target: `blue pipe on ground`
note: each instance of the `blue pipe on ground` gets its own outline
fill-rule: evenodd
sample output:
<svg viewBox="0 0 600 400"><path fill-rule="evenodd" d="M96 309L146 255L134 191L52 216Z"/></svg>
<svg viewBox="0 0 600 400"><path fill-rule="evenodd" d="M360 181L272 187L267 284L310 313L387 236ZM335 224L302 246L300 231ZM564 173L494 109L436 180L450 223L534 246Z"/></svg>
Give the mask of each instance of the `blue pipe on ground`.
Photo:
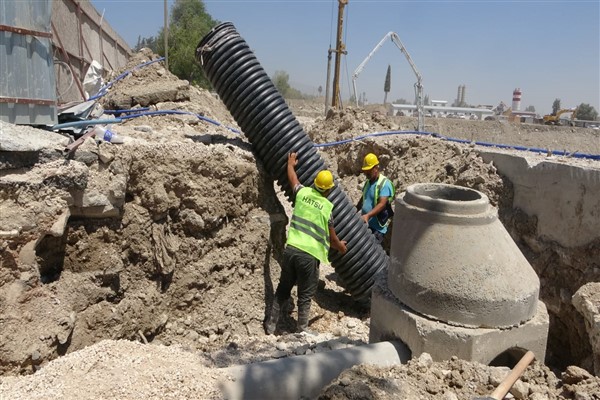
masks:
<svg viewBox="0 0 600 400"><path fill-rule="evenodd" d="M148 107L143 107L145 108L122 109L118 110L104 110L105 115L106 114L126 114L137 113L147 111L151 108Z"/></svg>
<svg viewBox="0 0 600 400"><path fill-rule="evenodd" d="M89 120L85 120L69 122L55 125L50 128L52 131L66 128L77 127L83 127L101 124L111 124L123 122L121 118L116 118L114 119L107 119Z"/></svg>
<svg viewBox="0 0 600 400"><path fill-rule="evenodd" d="M318 172L327 167L311 141L301 126L243 38L239 34L232 23L226 22L216 26L201 40L196 50L196 57L209 80L236 121L248 138L257 157L264 165L266 170L274 177L291 200L292 190L287 179L287 157L290 152L298 152L297 176L304 186L310 186ZM348 241L348 251L344 256L331 249L329 259L339 276L343 287L358 301L369 301L376 275L388 267L389 258L360 217L354 205L337 184L328 198L334 204L333 217L334 225L340 239Z"/></svg>
<svg viewBox="0 0 600 400"><path fill-rule="evenodd" d="M500 144L477 141L473 142L469 140L453 138L444 136L438 133L431 132L409 131L388 131L384 132L376 132L349 139L345 139L340 141L319 144L315 144L315 147L327 147L358 141L370 137L387 136L405 134L413 134L417 135L430 136L447 141L468 144L472 143L479 146L488 147L492 147L511 150L526 151L546 154L549 152L554 155L595 160L600 160L600 154L593 154L544 149L540 148L531 148L524 146Z"/></svg>

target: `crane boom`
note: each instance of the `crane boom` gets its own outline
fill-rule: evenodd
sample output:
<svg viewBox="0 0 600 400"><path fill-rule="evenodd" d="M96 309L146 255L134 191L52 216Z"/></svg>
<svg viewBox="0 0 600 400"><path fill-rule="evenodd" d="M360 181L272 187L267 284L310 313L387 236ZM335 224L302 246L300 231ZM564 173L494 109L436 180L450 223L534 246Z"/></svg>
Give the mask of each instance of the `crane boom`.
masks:
<svg viewBox="0 0 600 400"><path fill-rule="evenodd" d="M388 32L380 41L363 61L356 69L352 75L352 79L354 95L357 106L358 106L358 101L356 85L356 81L366 64L374 54L385 42L389 38L399 49L403 53L416 76L417 80L415 84L416 105L418 116L418 124L417 131L423 131L423 94L422 77L411 57L399 37L395 32Z"/></svg>

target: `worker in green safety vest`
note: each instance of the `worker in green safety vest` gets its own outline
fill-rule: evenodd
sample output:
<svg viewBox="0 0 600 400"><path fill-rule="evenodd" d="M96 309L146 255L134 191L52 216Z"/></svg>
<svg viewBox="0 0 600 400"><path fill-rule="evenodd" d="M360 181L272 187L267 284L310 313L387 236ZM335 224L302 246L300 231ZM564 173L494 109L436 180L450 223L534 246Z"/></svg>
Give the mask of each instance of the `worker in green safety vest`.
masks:
<svg viewBox="0 0 600 400"><path fill-rule="evenodd" d="M379 160L375 154L371 153L364 156L362 170L367 179L363 187L361 199L357 206L361 213L362 218L381 245L388 230L388 226L394 214L391 204L394 198L395 190L392 181L380 173Z"/></svg>
<svg viewBox="0 0 600 400"><path fill-rule="evenodd" d="M309 315L312 298L316 292L319 279L319 262L327 263L330 247L344 254L346 250L346 242L339 239L334 229L332 215L333 205L327 198L334 186L334 181L331 172L327 170L323 170L318 173L311 187L305 187L299 182L295 169L298 162L296 153L289 153L287 167L287 177L295 195L294 208L284 252L280 279L270 313L265 321L265 333L274 334L282 307L291 299L291 292L294 285L298 285L297 295L298 311L297 331L302 332L308 332Z"/></svg>

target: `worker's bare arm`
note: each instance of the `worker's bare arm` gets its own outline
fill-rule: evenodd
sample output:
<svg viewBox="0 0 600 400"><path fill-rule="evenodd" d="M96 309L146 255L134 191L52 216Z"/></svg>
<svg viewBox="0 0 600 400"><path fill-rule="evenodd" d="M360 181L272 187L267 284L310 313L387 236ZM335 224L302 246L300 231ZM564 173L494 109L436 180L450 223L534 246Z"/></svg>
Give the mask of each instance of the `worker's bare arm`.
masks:
<svg viewBox="0 0 600 400"><path fill-rule="evenodd" d="M300 183L298 179L297 175L295 171L295 166L296 166L298 162L297 157L297 153L289 153L288 155L287 170L288 181L292 189L293 189Z"/></svg>

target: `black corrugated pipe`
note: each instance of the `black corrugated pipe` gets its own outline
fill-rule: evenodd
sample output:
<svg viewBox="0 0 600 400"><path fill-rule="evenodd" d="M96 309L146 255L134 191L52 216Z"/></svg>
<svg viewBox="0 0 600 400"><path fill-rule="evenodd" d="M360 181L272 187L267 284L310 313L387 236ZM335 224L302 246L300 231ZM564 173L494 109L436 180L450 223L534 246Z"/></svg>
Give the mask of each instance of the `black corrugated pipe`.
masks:
<svg viewBox="0 0 600 400"><path fill-rule="evenodd" d="M243 38L239 34L232 23L226 22L216 26L201 40L196 50L196 57L209 80L240 127L251 143L253 150L270 174L276 178L288 197L292 199L292 192L287 179L287 157L290 152L298 152L297 176L303 185L310 186L318 172L326 166L310 139L301 126ZM356 211L355 207L337 184L328 198L334 204L333 215L334 225L340 239L348 241L347 252L344 256L332 249L329 258L338 275L344 288L359 301L370 301L371 290L377 273L387 268L389 259Z"/></svg>

